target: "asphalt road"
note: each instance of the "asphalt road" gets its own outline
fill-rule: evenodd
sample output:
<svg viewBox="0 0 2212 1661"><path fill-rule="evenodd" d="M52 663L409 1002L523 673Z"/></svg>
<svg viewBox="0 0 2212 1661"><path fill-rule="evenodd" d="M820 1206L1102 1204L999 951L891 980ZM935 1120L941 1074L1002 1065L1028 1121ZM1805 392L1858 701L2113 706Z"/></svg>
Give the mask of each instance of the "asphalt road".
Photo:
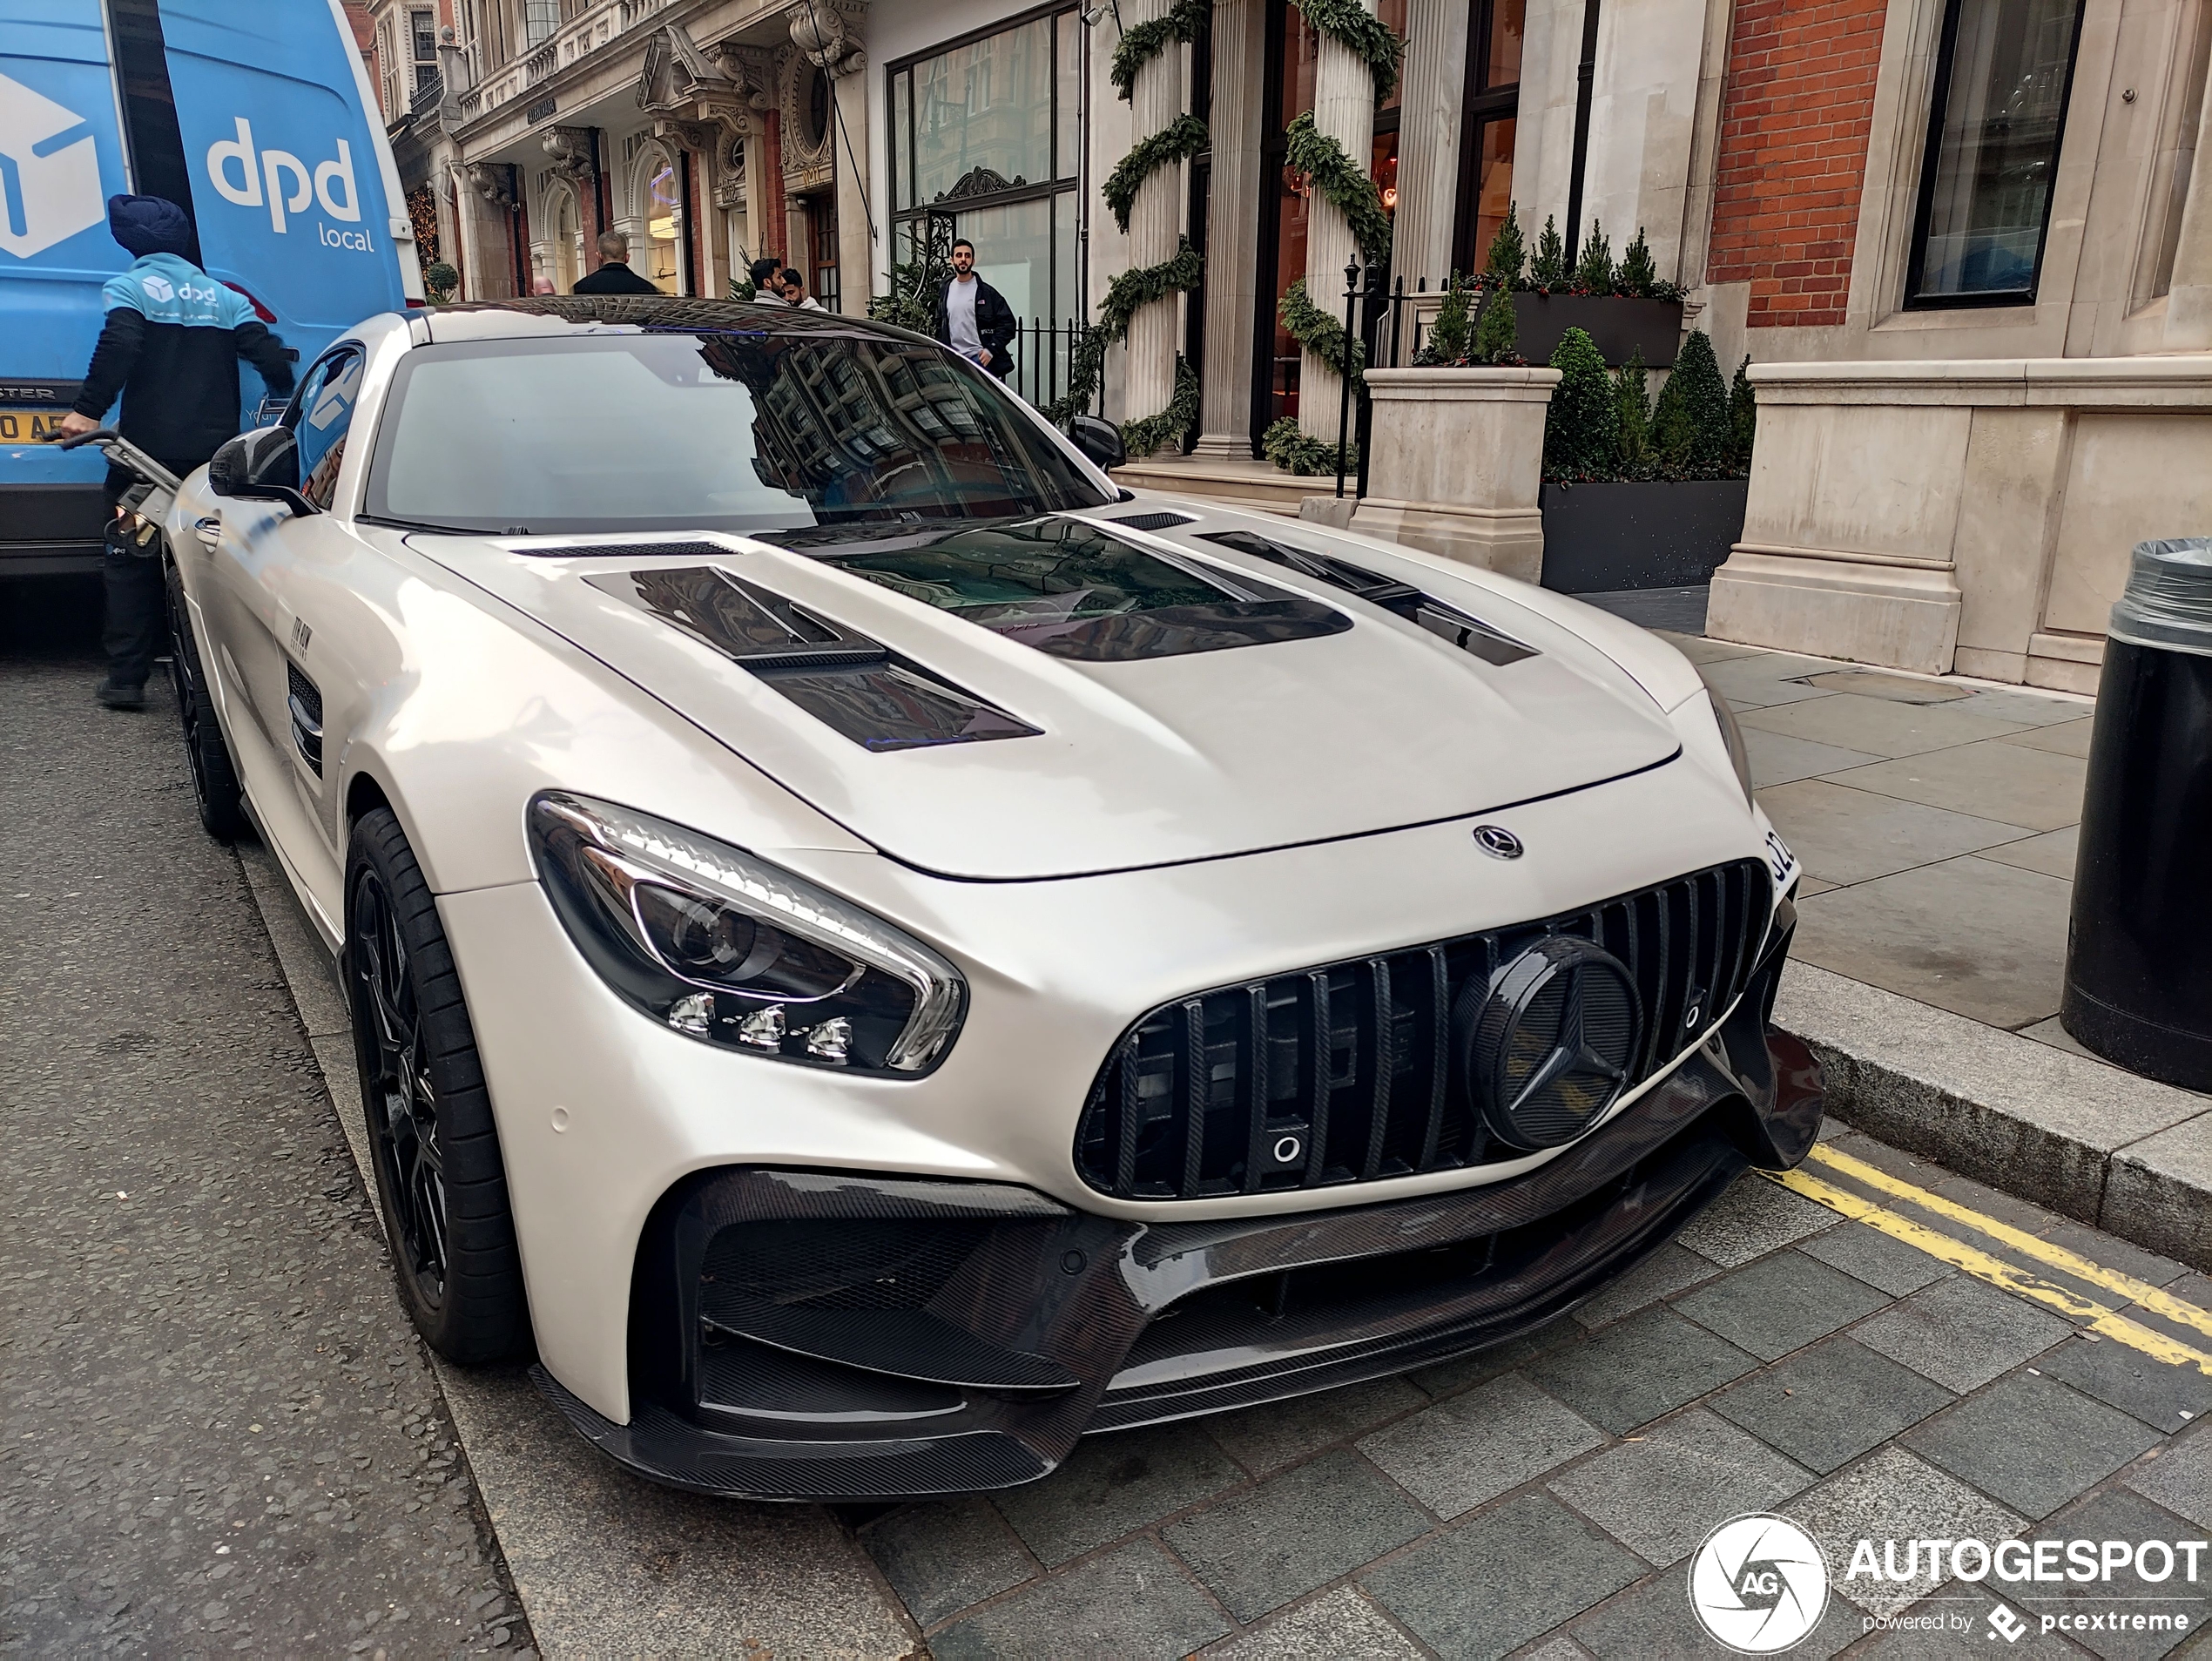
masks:
<svg viewBox="0 0 2212 1661"><path fill-rule="evenodd" d="M194 818L166 685L142 714L111 713L95 705L97 592L72 582L0 583L0 1650L47 1655L275 1653L390 1656L529 1651L534 1644L426 1357L393 1293L375 1224L235 853L205 838Z"/></svg>

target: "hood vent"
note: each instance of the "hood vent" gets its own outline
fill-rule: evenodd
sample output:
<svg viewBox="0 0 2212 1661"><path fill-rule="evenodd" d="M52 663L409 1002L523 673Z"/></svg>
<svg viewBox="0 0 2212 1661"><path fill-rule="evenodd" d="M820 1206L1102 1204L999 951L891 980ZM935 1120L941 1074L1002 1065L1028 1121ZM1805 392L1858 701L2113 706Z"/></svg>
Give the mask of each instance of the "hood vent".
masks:
<svg viewBox="0 0 2212 1661"><path fill-rule="evenodd" d="M509 548L507 551L523 556L544 557L667 557L718 558L727 557L732 550L719 544L695 542L630 543L599 544L527 545Z"/></svg>
<svg viewBox="0 0 2212 1661"><path fill-rule="evenodd" d="M1337 557L1292 547L1249 531L1198 533L1201 538L1294 571L1399 614L1484 661L1501 666L1538 655L1535 650L1412 585L1388 578Z"/></svg>
<svg viewBox="0 0 2212 1661"><path fill-rule="evenodd" d="M1173 511L1151 511L1113 518L1109 523L1143 531L1156 531L1197 522L1197 516Z"/></svg>
<svg viewBox="0 0 2212 1661"><path fill-rule="evenodd" d="M717 566L633 571L588 577L586 584L658 618L735 662L793 703L866 749L880 752L1037 735L1041 731L950 685L866 637L847 631Z"/></svg>

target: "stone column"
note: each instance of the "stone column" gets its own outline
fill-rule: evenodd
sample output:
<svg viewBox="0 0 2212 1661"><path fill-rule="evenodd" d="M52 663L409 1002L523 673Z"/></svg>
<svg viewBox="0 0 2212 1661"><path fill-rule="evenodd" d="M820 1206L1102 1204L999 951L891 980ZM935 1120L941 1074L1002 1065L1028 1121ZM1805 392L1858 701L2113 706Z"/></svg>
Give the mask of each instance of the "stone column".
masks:
<svg viewBox="0 0 2212 1661"><path fill-rule="evenodd" d="M1212 160L1206 233L1204 339L1203 342L1201 435L1196 446L1197 454L1250 458L1251 389L1260 188L1259 125L1264 65L1264 15L1263 0L1216 0L1211 15L1212 87L1210 116Z"/></svg>
<svg viewBox="0 0 2212 1661"><path fill-rule="evenodd" d="M1450 276L1451 246L1456 206L1470 8L1453 0L1408 0L1408 37L1402 70L1400 149L1392 266L1411 291L1424 278L1430 290L1439 287Z"/></svg>
<svg viewBox="0 0 2212 1661"><path fill-rule="evenodd" d="M870 145L868 77L856 70L838 74L832 88L841 130L833 134L836 145L833 170L836 192L841 311L850 316L865 316L872 293L875 250L871 239L870 201L860 169L866 167Z"/></svg>
<svg viewBox="0 0 2212 1661"><path fill-rule="evenodd" d="M1315 125L1320 132L1337 140L1363 176L1371 167L1374 104L1372 76L1363 59L1325 33L1321 36L1316 67ZM1307 294L1315 305L1341 322L1345 306L1345 267L1356 257L1364 267L1345 215L1315 187L1311 199L1305 277ZM1339 375L1308 350L1303 353L1299 388L1300 429L1308 436L1334 444L1338 438L1341 382ZM1376 0L1360 0L1364 9L1372 14Z"/></svg>
<svg viewBox="0 0 2212 1661"><path fill-rule="evenodd" d="M1180 307L1172 296L1142 307L1130 323L1124 405L1129 419L1148 418L1165 408L1173 394ZM1178 165L1157 168L1138 190L1129 224L1129 257L1131 268L1145 268L1171 260L1177 251L1183 170ZM1131 101L1134 134L1139 139L1170 128L1181 112L1184 50L1172 44L1138 71ZM1125 21L1131 26L1166 14L1170 0L1139 0L1123 10Z"/></svg>
<svg viewBox="0 0 2212 1661"><path fill-rule="evenodd" d="M2168 351L2197 351L2212 348L2212 99L2206 100L2201 120L2170 280L2163 343Z"/></svg>

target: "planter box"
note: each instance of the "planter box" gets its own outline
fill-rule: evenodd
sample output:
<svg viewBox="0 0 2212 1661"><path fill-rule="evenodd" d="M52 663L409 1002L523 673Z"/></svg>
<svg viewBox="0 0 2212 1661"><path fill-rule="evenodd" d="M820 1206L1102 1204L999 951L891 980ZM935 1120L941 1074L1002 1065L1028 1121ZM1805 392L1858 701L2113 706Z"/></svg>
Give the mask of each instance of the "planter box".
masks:
<svg viewBox="0 0 2212 1661"><path fill-rule="evenodd" d="M1739 478L1712 481L1615 483L1541 487L1541 502L1544 542L1541 582L1547 589L1573 594L1708 584L1742 537L1750 480Z"/></svg>
<svg viewBox="0 0 2212 1661"><path fill-rule="evenodd" d="M1372 402L1368 491L1352 516L1352 529L1534 582L1543 557L1543 529L1537 506L1548 403L1561 374L1548 368L1375 369L1366 375Z"/></svg>
<svg viewBox="0 0 2212 1661"><path fill-rule="evenodd" d="M1618 367L1640 348L1648 368L1671 368L1682 338L1682 301L1519 293L1514 296L1518 353L1531 364L1547 363L1568 327L1580 327L1591 335L1607 365Z"/></svg>

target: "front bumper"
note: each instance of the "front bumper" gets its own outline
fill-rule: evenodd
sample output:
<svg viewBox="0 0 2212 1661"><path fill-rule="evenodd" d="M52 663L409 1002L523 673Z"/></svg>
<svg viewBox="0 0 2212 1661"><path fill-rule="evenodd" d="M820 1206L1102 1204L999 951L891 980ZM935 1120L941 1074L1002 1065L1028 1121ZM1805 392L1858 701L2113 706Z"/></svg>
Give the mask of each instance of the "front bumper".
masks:
<svg viewBox="0 0 2212 1661"><path fill-rule="evenodd" d="M638 1254L631 1327L631 1422L614 1424L537 1368L537 1382L580 1431L618 1462L654 1480L705 1493L761 1499L880 1499L1012 1486L1049 1473L1087 1432L1123 1428L1306 1394L1487 1347L1553 1320L1660 1246L1749 1166L1783 1170L1805 1156L1822 1117L1818 1067L1802 1043L1766 1026L1787 941L1770 950L1732 1015L1703 1045L1602 1129L1521 1178L1440 1195L1330 1211L1187 1222L1134 1222L1089 1214L1012 1185L749 1168L699 1171L657 1206Z"/></svg>

